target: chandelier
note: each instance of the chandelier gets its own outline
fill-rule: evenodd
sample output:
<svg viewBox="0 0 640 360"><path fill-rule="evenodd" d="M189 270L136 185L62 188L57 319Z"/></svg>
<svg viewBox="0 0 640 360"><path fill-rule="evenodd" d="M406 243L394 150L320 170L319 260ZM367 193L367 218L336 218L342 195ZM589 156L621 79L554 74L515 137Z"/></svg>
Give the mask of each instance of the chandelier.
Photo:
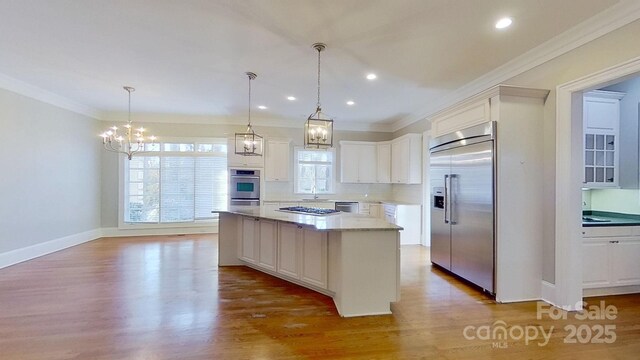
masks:
<svg viewBox="0 0 640 360"><path fill-rule="evenodd" d="M135 91L135 88L128 86L123 86L124 90L128 92L129 103L128 104L128 121L126 125L124 125L124 134L118 132L119 128L117 126L113 126L103 133L101 135L104 148L109 151L119 153L126 155L129 160L131 160L133 155L141 153L145 151L145 140L150 140L152 145L156 139L155 135L145 138L144 133L147 130L142 127L135 129L131 120L131 92Z"/></svg>
<svg viewBox="0 0 640 360"><path fill-rule="evenodd" d="M320 54L326 47L326 45L322 43L316 43L311 46L318 51L318 66L317 107L315 112L309 116L305 124L304 147L306 148L325 149L333 146L333 120L328 116L322 112L320 100Z"/></svg>
<svg viewBox="0 0 640 360"><path fill-rule="evenodd" d="M245 72L249 79L249 90L248 113L248 124L245 132L239 133L235 133L235 154L246 156L262 156L263 152L263 137L255 133L251 124L251 81L258 76L252 72Z"/></svg>

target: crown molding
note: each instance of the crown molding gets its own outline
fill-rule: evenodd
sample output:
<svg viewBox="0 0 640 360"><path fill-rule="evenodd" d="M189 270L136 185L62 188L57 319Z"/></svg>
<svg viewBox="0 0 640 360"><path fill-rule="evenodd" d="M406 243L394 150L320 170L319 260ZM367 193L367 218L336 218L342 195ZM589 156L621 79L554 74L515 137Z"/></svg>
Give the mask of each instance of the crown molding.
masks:
<svg viewBox="0 0 640 360"><path fill-rule="evenodd" d="M0 73L0 88L46 103L70 111L96 119L101 119L102 113L96 109L73 101L65 97L53 93L22 81Z"/></svg>
<svg viewBox="0 0 640 360"><path fill-rule="evenodd" d="M157 123L180 124L221 125L239 126L246 125L247 119L243 117L224 117L205 115L181 114L149 113L132 113L133 121L139 123ZM391 133L391 123L375 123L334 121L334 128L339 131L384 132ZM252 118L252 125L258 130L261 126L270 127L295 128L304 128L304 119L296 120L277 118ZM100 120L111 122L124 122L127 117L127 113L121 112L104 112Z"/></svg>
<svg viewBox="0 0 640 360"><path fill-rule="evenodd" d="M619 3L594 16L519 56L499 67L466 84L454 91L450 94L434 101L430 107L414 115L406 117L392 124L392 131L397 131L416 122L429 119L432 115L465 99L479 93L488 88L512 78L520 74L577 48L606 34L622 27L640 18L640 1L634 0L624 0Z"/></svg>

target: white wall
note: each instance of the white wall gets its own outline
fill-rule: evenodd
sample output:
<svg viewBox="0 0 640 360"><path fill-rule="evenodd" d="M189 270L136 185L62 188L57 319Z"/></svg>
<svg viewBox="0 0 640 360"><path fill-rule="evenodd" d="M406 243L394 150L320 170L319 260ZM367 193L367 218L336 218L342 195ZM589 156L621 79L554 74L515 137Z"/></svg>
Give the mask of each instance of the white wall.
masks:
<svg viewBox="0 0 640 360"><path fill-rule="evenodd" d="M101 151L96 120L5 90L0 88L0 172L0 258L12 251L89 231L100 230L100 185Z"/></svg>

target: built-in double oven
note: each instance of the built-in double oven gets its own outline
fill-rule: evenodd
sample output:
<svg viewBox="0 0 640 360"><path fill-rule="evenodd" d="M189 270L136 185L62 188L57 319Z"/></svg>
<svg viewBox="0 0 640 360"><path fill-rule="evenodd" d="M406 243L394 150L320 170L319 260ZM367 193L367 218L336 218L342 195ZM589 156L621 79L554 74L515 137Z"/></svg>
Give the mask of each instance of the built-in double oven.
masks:
<svg viewBox="0 0 640 360"><path fill-rule="evenodd" d="M251 205L256 206L260 205L260 170L234 169L230 169L229 172L230 182L230 186L229 190L230 194L230 205Z"/></svg>

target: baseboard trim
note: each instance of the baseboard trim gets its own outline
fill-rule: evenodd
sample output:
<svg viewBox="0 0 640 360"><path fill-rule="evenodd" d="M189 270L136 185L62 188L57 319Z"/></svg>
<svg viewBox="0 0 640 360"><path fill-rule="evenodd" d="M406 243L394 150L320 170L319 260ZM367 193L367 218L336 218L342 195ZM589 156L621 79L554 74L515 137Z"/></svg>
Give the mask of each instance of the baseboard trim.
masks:
<svg viewBox="0 0 640 360"><path fill-rule="evenodd" d="M102 233L101 229L93 229L85 232L74 234L37 244L3 253L0 253L0 269L42 256L49 254L77 245L97 239L101 237Z"/></svg>
<svg viewBox="0 0 640 360"><path fill-rule="evenodd" d="M102 228L102 237L117 237L140 236L169 235L194 234L209 233L218 233L218 225L217 224L210 226L188 227L162 228L154 228L132 229L120 229L116 227Z"/></svg>
<svg viewBox="0 0 640 360"><path fill-rule="evenodd" d="M541 295L542 293L541 299L546 302L550 304L554 304L555 303L556 293L556 289L555 284L553 284L549 282L543 280L541 283Z"/></svg>
<svg viewBox="0 0 640 360"><path fill-rule="evenodd" d="M627 286L619 286L613 287L599 288L583 289L583 296L586 297L600 296L617 295L631 294L636 293L640 293L640 285L629 285Z"/></svg>

